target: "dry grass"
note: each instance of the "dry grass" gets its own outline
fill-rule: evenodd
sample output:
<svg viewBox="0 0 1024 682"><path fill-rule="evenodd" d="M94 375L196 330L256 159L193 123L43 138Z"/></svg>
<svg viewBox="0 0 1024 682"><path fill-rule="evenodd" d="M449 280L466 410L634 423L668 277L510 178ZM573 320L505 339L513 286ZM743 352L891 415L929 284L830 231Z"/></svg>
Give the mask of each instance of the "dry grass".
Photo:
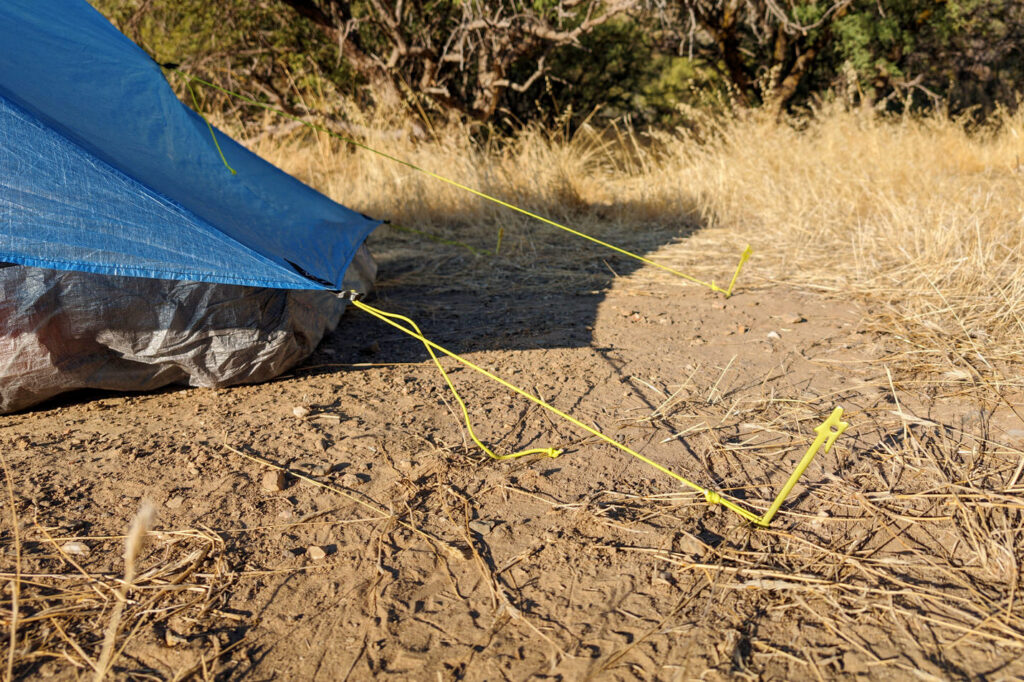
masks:
<svg viewBox="0 0 1024 682"><path fill-rule="evenodd" d="M15 571L0 573L8 588L0 605L0 624L12 630L17 623L18 642L9 650L15 671L31 669L52 677L57 661L82 676L89 672L95 680L106 679L117 664L122 675L134 668L144 678L146 668L136 657L123 661L126 647L138 648L139 637L168 646L184 644L186 640L173 630L212 619L223 597L227 577L221 557L224 542L214 534L198 529L164 532L147 531L154 513L144 504L125 537L83 537L54 533L60 529L21 519L17 521L31 550L25 571L20 561ZM196 641L182 657L173 679L185 679L214 669L216 661L227 652L213 636L207 641ZM123 546L123 572L88 570L89 554L116 554L118 545ZM93 547L84 557L75 547L84 547L83 539ZM147 551L142 546L148 535L153 548ZM18 613L18 593L25 615Z"/></svg>
<svg viewBox="0 0 1024 682"><path fill-rule="evenodd" d="M689 269L701 278L725 277L745 242L754 244L756 261L741 288L758 291L784 283L861 301L868 312L863 329L882 331L892 373L876 376L874 400L859 405L857 433L839 447L840 471L807 493L820 516L791 511L811 531L757 530L721 523L723 541L712 546L693 536L686 552L612 541L597 550L569 533L585 552L635 554L692 580L692 592L732 609L730 616L691 615L690 622L739 633L723 650L724 669L747 676L778 660L803 675L829 676L842 665L928 677L927 669L969 675L973 652L992 648L1024 654L1024 607L1019 596L1024 548L1019 527L1023 452L1004 444L987 426L995 408L1019 409L1024 328L1024 115L1006 117L992 128L968 134L957 123L939 119L881 120L869 114L836 109L794 128L748 114L723 121L699 121L699 132L643 134L626 129L582 130L569 140L532 130L507 143L480 147L467 128L453 126L417 138L414 124L399 117L376 121L348 112L362 138L379 149L612 241L636 244L647 230L700 231L687 241ZM54 658L101 678L139 633L167 631L172 617L201 621L216 607L230 577L219 559L224 541L207 530L151 533L156 549L127 551L125 570L84 570L60 546L76 537L16 518L5 539L30 544L37 557L26 572L20 562L1 575L9 586L0 599L0 618L10 632L8 671ZM528 268L535 250L565 249L565 268L572 269L572 241L465 193L322 135L295 133L253 139L255 151L335 198L368 214L490 249L498 226L507 229L503 256ZM663 401L636 422L708 440L706 451L741 469L744 459L801 448L823 405L749 394L724 399L723 371L697 367L684 386L659 386ZM704 506L691 495L624 495L601 490L585 503L545 505L606 531L692 528ZM506 578L483 560L468 529L458 539L473 550L466 571L478 571L496 606L531 629L560 659L580 643L560 633L550 638L524 617ZM816 659L809 643L780 649L744 629L755 613L775 612L810 626L814 638L841 643L834 662ZM438 483L437 490L416 490L437 536L468 525L470 501ZM977 424L959 429L909 415L908 397L916 407L942 398L981 406ZM680 639L669 624L687 606L682 602L656 629L602 659L594 675L613 670L648 638ZM937 661L887 650L877 634L887 629L939 656ZM177 676L204 675L223 652L213 639ZM562 556L533 556L531 572L557 572ZM516 487L485 492L538 497ZM104 538L105 549L116 552L122 538ZM823 400L860 399L840 392Z"/></svg>
<svg viewBox="0 0 1024 682"><path fill-rule="evenodd" d="M753 113L722 121L700 120L694 132L641 134L629 129L582 129L570 139L532 130L505 144L475 145L471 129L452 126L417 139L414 124L395 116L371 118L350 110L354 130L371 146L557 220L627 243L644 230L706 228L693 247L731 255L696 268L725 278L745 242L753 243L759 270L772 279L879 302L877 323L907 337L919 363L932 363L973 379L1022 350L1024 289L1024 114L1006 115L983 130L968 133L960 123L940 118L882 119L869 112L841 110L837 106L798 126L782 125ZM519 226L505 234L509 258L528 253L535 239L546 239L546 228L526 229L528 221L455 188L321 134L313 145L307 134L262 138L252 145L262 155L347 204L396 223L430 229L484 248L492 247L496 226Z"/></svg>
<svg viewBox="0 0 1024 682"><path fill-rule="evenodd" d="M927 420L902 420L899 396L914 395L909 388L897 392L885 375L876 388L888 387L891 393L867 400L858 386L809 403L746 395L728 405L709 406L700 394L689 400L665 401L652 417L674 430L689 422L686 437L690 443L706 440L717 464L732 462L736 481L759 461L777 461L816 422L815 413L834 400L853 408L856 434L840 446L844 453L824 467L823 481L813 485L802 502L791 504L787 514L800 525L754 532L732 531L731 541L707 547L704 556L645 549L679 571L702 573L717 592L741 591L770 611L795 610L798 619L838 639L858 663L925 677L978 673L970 652L992 646L1003 648L1012 659L1024 654L1024 609L1017 603L1024 549L1019 540L1019 469L1024 451L985 438L985 424L964 430ZM674 496L627 499L617 503L641 519L660 514L672 516L692 503L682 495L677 508L670 504ZM804 674L832 674L851 671L839 665L832 671L808 657ZM912 643L932 639L940 655L930 663ZM763 497L767 494L760 481L732 489ZM709 383L715 375L706 373L699 379Z"/></svg>
<svg viewBox="0 0 1024 682"><path fill-rule="evenodd" d="M832 109L794 127L750 115L701 123L700 131L644 135L627 130L582 130L568 141L530 130L500 149L474 146L466 129L450 128L422 141L371 131L367 141L385 151L613 241L631 242L648 229L704 228L688 241L691 271L702 277L724 276L744 243L753 243L757 265L743 286L760 289L784 283L858 301L869 311L862 328L885 339L887 374L873 388L893 399L858 411L861 443L860 461L812 493L827 519L814 539L774 530L716 548L704 562L662 551L657 556L682 571L705 572L710 588L773 594L771 609L797 609L808 622L846 643L862 663L928 676L915 654L880 660L876 641L856 633L857 625L877 618L913 638L933 637L951 652L936 670L969 672L956 649L993 646L1024 651L1024 617L1018 596L1024 548L1019 542L1019 490L1024 452L1009 446L988 420L995 410L1008 409L1019 421L1024 334L1024 115L1005 116L987 128L968 132L959 123L939 118L881 119L870 113ZM264 141L259 152L360 210L486 247L496 225L508 227L509 257L527 264L539 240L552 249L561 240L461 191L323 137L314 147L303 139ZM799 429L821 406L790 409L770 399L715 412L713 422L744 420L799 443ZM912 417L900 398L930 412L954 402L960 415L972 403L981 417L971 426L951 426ZM708 406L681 402L651 416L662 420L685 408L696 414ZM673 514L658 501L642 500L635 515ZM800 659L808 672L829 674L813 657ZM788 654L768 649L751 655L771 658Z"/></svg>

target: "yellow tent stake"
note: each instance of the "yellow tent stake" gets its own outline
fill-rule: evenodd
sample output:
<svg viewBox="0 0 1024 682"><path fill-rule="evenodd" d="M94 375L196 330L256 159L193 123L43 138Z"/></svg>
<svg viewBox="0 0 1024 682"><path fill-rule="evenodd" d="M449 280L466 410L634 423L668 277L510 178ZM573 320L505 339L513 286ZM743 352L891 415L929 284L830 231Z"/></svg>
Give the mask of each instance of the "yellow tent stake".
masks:
<svg viewBox="0 0 1024 682"><path fill-rule="evenodd" d="M748 244L741 255L740 260L733 275L728 288L724 293L727 298L731 297L738 277L741 270L744 265L753 253L752 247Z"/></svg>
<svg viewBox="0 0 1024 682"><path fill-rule="evenodd" d="M842 407L836 407L826 421L815 428L817 436L768 510L756 523L761 526L767 527L819 450L824 446L824 451L828 452L841 434L848 428L849 423L841 421L843 411Z"/></svg>
<svg viewBox="0 0 1024 682"><path fill-rule="evenodd" d="M339 134L321 125L310 122L279 109L213 83L193 76L177 69L173 70L187 79L189 84L194 81L250 104L272 112L399 164L475 195L486 200L582 238L609 249L665 271L676 276L708 288L729 297L732 293L732 288L739 273L738 266L729 289L724 289L712 282L707 282L629 251L500 199L429 170L420 167L410 162L373 148L352 138ZM751 251L749 245L741 258L740 268L750 255Z"/></svg>
<svg viewBox="0 0 1024 682"><path fill-rule="evenodd" d="M409 318L380 310L354 298L350 301L357 308L414 338L424 344L440 369L440 363L433 351L439 351L477 372L487 377L612 446L634 457L701 494L709 504L719 504L758 526L767 527L807 466L822 444L826 444L826 451L848 425L838 421L842 414L842 408L837 407L827 421L816 429L818 436L783 489L774 501L768 514L760 516L715 492L689 480L542 400L455 353L427 339ZM531 453L543 453L554 458L562 451L553 449L540 449L502 457L494 455L470 431L473 439L490 456L497 459L506 459ZM464 403L456 394L468 423L469 418ZM454 386L442 368L448 386L454 391ZM396 320L401 320L410 324L412 328L405 327ZM837 431L831 431L833 426L839 427Z"/></svg>

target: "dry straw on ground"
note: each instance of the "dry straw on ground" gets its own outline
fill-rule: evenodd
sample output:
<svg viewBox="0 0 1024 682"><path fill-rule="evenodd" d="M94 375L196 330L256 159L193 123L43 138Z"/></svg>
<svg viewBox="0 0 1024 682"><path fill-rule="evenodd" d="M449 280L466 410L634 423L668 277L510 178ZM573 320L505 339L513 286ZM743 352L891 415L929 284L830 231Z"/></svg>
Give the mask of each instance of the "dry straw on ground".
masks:
<svg viewBox="0 0 1024 682"><path fill-rule="evenodd" d="M786 533L770 533L737 553L719 546L715 563L702 568L728 582L723 564L747 576L733 588L787 591L821 627L844 639L873 665L884 664L848 634L865 612L914 623L920 617L947 633L950 647L976 639L1015 649L1024 648L1024 621L1016 600L1022 554L1017 530L1022 456L987 420L994 412L1009 410L1020 428L1024 341L1024 114L1004 115L975 130L941 117L886 118L836 107L796 124L781 124L754 114L698 122L694 129L646 134L623 128L583 129L567 140L530 130L505 146L484 148L471 144L469 131L450 127L425 140L384 134L370 135L370 145L612 241L624 236L636 241L645 231L701 229L686 243L693 275L721 278L745 241L754 244L759 275L743 285L760 290L784 283L864 304L863 331L877 330L886 341L886 364L895 370L873 388L892 397L896 422L885 411L867 410L857 416L878 428L874 450L895 479L860 473L856 485L836 479L818 492L838 502L830 514L850 514L842 500L856 499L869 516L860 532L821 546ZM515 225L506 256L529 268L532 256L565 241L460 191L322 136L311 146L307 138L267 141L259 150L293 172L371 213L485 248L497 226ZM743 405L744 418L797 438L792 426L810 418L807 408L768 400L762 405ZM898 396L913 391L916 408L941 418L975 409L976 423L947 427L912 415ZM843 567L826 579L801 577L820 562ZM892 540L902 549L876 563L869 556ZM912 472L913 484L893 493L901 472ZM693 402L675 407L700 414ZM565 264L571 268L573 250L565 249ZM699 571L687 558L679 566Z"/></svg>
<svg viewBox="0 0 1024 682"><path fill-rule="evenodd" d="M770 279L873 303L869 325L905 342L897 359L910 376L920 371L974 389L1017 411L1006 391L1014 388L1024 338L1024 114L1004 114L975 129L939 116L887 118L868 110L847 110L836 106L789 125L752 112L722 119L699 118L691 129L644 134L618 125L599 130L585 126L569 139L530 129L512 141L487 145L475 144L472 129L451 125L424 138L409 121L396 116L371 118L350 110L356 128L370 146L613 242L619 234L635 239L647 231L702 229L689 243L691 273L708 279L725 277L744 243L753 244L760 269ZM507 232L505 255L529 269L533 252L564 241L552 227L540 226L461 190L325 135L299 128L293 137L264 137L254 141L255 150L280 166L364 212L488 250L499 228L510 225L524 228ZM565 250L565 267L572 269L572 248Z"/></svg>
<svg viewBox="0 0 1024 682"><path fill-rule="evenodd" d="M673 656L698 655L703 644L732 676L770 671L822 677L841 667L905 674L967 673L982 651L1024 652L1024 608L1021 604L1020 492L1024 453L988 428L993 415L1019 411L1024 330L1024 115L1008 116L972 133L944 118L891 119L836 108L790 126L747 113L722 120L698 120L691 129L647 134L624 127L584 128L568 139L530 130L510 141L481 144L473 129L451 126L422 135L402 117L369 118L351 110L352 127L374 147L612 241L662 246L664 235L690 235L671 263L707 280L727 274L745 242L754 245L758 267L739 285L754 295L786 285L860 303L866 314L859 331L878 331L887 365L869 385L837 388L834 395L780 396L766 377L749 377L750 391L733 391L728 367L695 366L684 384L646 381L653 407L620 426L685 437L719 458L718 472L744 489L743 458L798 449L831 402L848 399L858 407L856 432L839 450L858 455L808 492L821 514L814 516L795 503L788 516L807 527L758 531L703 515L704 506L692 495L597 491L582 501L564 504L511 482L488 487L470 499L451 482L479 476L458 446L430 446L437 471L395 487L395 518L357 547L361 556L375 553L377 581L392 529L417 521L426 533L458 541L472 551L448 573L477 573L498 614L523 626L526 643L546 650L552 669L569 658L584 660L580 632L590 627L591 612L578 619L567 607L557 628L528 605L558 592L564 557L540 538L497 567L468 528L474 506L501 495L546 508L564 524L560 542L586 556L632 555L670 570L683 596L646 632L585 668L591 675L644 673L632 657L654 639ZM251 570L226 566L222 535L203 529L149 532L151 548L127 553L135 571L118 558L105 570L84 567L60 548L64 542L87 540L95 552L119 556L125 538L85 538L4 512L4 543L17 562L4 568L0 618L10 634L8 672L55 659L100 678L136 642L162 631L173 644L174 618L201 626L222 607L230 583ZM501 257L513 265L523 289L534 272L575 284L574 251L565 237L458 190L323 135L298 130L251 140L258 153L355 209L480 249L493 249L498 228L507 228ZM835 648L834 661L818 659L801 632L791 647L747 631L748 619L767 611L812 626L814 644ZM424 256L417 283L466 286L467 277L492 278L486 258L469 257L473 274L446 272L434 256ZM178 677L210 674L225 648L196 634L193 662L176 667ZM889 635L923 647L906 655L879 656L876 644ZM951 405L977 408L974 423L946 424ZM699 521L721 535L713 547L690 531ZM404 375L428 383L431 367L408 365ZM661 287L690 286L660 274L643 274ZM390 244L414 244L419 237L383 231ZM18 548L33 542L33 563L24 571ZM728 604L731 615L710 614L700 601ZM470 387L479 407L490 388L478 382ZM674 537L663 550L635 538ZM749 485L749 502L770 496L760 485ZM530 571L519 585L510 577L520 563ZM347 672L355 671L366 648L366 636ZM260 530L255 526L236 536L240 546ZM679 654L680 631L696 643ZM208 428L234 429L211 414ZM672 619L690 613L686 626Z"/></svg>
<svg viewBox="0 0 1024 682"><path fill-rule="evenodd" d="M914 336L924 335L920 361L941 362L951 349L974 365L982 338L988 362L1011 357L1021 347L1024 289L1024 114L1004 115L970 132L961 123L938 117L881 118L872 112L834 107L796 125L781 124L754 113L718 120L700 119L693 129L647 134L615 126L598 130L586 126L567 140L531 129L508 143L479 146L470 129L452 126L420 139L402 119L365 117L356 128L371 146L514 203L607 238L652 229L705 228L694 251L710 240L727 243L737 256L744 241L752 242L762 268L768 268L774 279L882 302ZM258 153L349 205L400 224L427 228L490 249L497 226L527 221L463 191L322 134L311 145L308 132L301 128L293 138L262 137L253 144ZM697 269L722 274L729 268L718 260ZM518 240L519 256L528 262L531 245ZM545 227L529 233L544 241Z"/></svg>

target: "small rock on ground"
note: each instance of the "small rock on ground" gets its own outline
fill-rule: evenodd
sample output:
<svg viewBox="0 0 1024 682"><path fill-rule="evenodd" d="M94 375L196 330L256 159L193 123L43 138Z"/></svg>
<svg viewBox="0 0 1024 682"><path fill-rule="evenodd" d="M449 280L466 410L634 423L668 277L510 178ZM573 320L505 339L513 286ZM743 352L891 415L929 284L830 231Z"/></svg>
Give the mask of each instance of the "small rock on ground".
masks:
<svg viewBox="0 0 1024 682"><path fill-rule="evenodd" d="M262 487L266 490L272 492L278 492L284 490L286 486L286 478L284 472L279 470L265 472L262 477Z"/></svg>
<svg viewBox="0 0 1024 682"><path fill-rule="evenodd" d="M491 532L498 523L493 521L473 520L475 521L470 521L468 525L470 529L482 535Z"/></svg>
<svg viewBox="0 0 1024 682"><path fill-rule="evenodd" d="M70 555L81 556L85 556L89 554L90 550L88 546L81 542L77 541L67 541L60 547L64 552Z"/></svg>

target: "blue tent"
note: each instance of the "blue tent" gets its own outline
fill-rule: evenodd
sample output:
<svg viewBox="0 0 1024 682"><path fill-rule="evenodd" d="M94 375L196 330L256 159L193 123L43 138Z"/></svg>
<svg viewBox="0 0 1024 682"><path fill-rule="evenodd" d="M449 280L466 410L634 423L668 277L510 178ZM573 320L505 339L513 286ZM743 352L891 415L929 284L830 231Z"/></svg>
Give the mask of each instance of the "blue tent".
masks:
<svg viewBox="0 0 1024 682"><path fill-rule="evenodd" d="M244 149L218 131L217 140L234 175L224 166L205 121L178 101L155 62L83 0L1 0L0 5L0 261L45 268L138 277L248 285L284 289L340 289L345 272L358 248L378 223L332 201Z"/></svg>

